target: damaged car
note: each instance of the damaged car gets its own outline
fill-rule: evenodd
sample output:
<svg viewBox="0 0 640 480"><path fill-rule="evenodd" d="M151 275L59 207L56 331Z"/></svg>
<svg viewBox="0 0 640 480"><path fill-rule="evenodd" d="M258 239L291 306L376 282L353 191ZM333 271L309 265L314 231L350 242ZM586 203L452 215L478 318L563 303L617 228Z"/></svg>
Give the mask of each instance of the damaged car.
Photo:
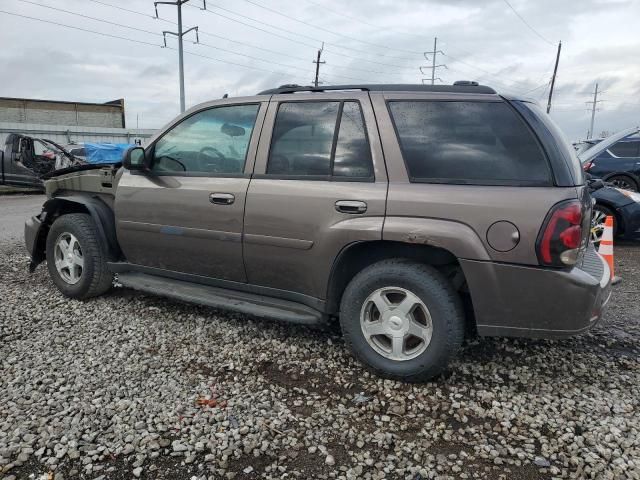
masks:
<svg viewBox="0 0 640 480"><path fill-rule="evenodd" d="M62 167L72 167L83 163L61 146L50 140L15 133L11 133L6 138L4 148L1 152L0 184L44 189L43 179L49 174Z"/></svg>
<svg viewBox="0 0 640 480"><path fill-rule="evenodd" d="M10 133L5 141L4 150L0 152L1 167L0 174L0 184L31 188L44 189L44 180L55 174L69 172L88 165L95 165L114 164L120 162L124 151L135 145L115 143L89 143L75 144L64 147L48 139L33 137L16 133Z"/></svg>
<svg viewBox="0 0 640 480"><path fill-rule="evenodd" d="M40 213L25 224L25 241L33 269L45 259L52 283L68 298L85 299L107 293L116 277L119 285L170 298L277 320L320 326L339 321L347 346L364 365L381 376L408 381L424 381L442 373L455 356L466 334L560 339L587 331L598 322L610 297L611 271L589 240L592 200L577 156L545 111L525 99L502 95L474 82L463 81L450 85L349 85L318 88L286 85L243 98L226 98L194 106L154 136L145 148L133 147L122 156L122 163L52 176L46 183L47 199Z"/></svg>

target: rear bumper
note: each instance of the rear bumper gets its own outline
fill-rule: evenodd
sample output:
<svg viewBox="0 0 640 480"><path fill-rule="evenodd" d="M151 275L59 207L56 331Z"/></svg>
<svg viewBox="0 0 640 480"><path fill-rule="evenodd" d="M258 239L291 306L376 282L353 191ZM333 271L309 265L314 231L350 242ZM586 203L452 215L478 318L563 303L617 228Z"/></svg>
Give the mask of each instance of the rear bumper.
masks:
<svg viewBox="0 0 640 480"><path fill-rule="evenodd" d="M516 265L460 260L468 283L473 303L478 333L483 336L507 336L537 338L562 338L586 332L599 321L611 294L611 277L608 265L591 247L580 266L567 271Z"/></svg>

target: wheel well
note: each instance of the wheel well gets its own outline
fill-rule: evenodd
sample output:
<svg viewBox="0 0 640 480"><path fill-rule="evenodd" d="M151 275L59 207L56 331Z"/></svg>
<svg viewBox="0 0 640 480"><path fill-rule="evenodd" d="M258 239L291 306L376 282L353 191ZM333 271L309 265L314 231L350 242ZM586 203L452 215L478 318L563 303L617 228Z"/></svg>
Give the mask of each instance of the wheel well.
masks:
<svg viewBox="0 0 640 480"><path fill-rule="evenodd" d="M597 206L599 205L606 208L612 212L614 216L614 218L616 225L616 234L619 235L624 233L625 229L624 219L618 212L615 205L606 201L597 200L596 205Z"/></svg>
<svg viewBox="0 0 640 480"><path fill-rule="evenodd" d="M633 182L636 186L636 188L640 188L640 182L638 178L630 172L617 172L609 174L605 177L605 181L610 181L612 178L617 177L623 177L627 178Z"/></svg>
<svg viewBox="0 0 640 480"><path fill-rule="evenodd" d="M63 198L54 198L47 201L42 209L46 214L43 224L39 231L35 249L34 259L35 265L46 258L46 240L51 226L56 219L65 214L80 213L90 214L96 224L98 235L109 259L115 259L120 258L121 254L115 235L113 213L109 207L101 201L96 199L83 199L76 201Z"/></svg>
<svg viewBox="0 0 640 480"><path fill-rule="evenodd" d="M45 218L39 231L34 251L34 259L36 265L46 258L46 240L51 226L56 219L63 214L78 213L89 213L88 209L82 204L61 199L53 199L46 202L43 210L46 214Z"/></svg>
<svg viewBox="0 0 640 480"><path fill-rule="evenodd" d="M379 261L394 258L405 258L433 266L446 276L463 299L468 326L474 325L472 304L470 296L468 292L466 279L456 256L446 249L425 245L415 245L391 241L372 241L352 244L341 251L333 265L327 293L327 308L329 313L336 315L339 311L339 307L343 292L348 284L358 272L370 265Z"/></svg>

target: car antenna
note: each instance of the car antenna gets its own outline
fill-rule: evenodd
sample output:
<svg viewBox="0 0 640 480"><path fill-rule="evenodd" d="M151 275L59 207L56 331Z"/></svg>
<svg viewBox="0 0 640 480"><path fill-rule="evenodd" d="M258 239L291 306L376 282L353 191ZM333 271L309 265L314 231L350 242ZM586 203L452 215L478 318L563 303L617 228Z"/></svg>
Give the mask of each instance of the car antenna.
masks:
<svg viewBox="0 0 640 480"><path fill-rule="evenodd" d="M228 93L225 93L222 98L224 99L228 98Z"/></svg>

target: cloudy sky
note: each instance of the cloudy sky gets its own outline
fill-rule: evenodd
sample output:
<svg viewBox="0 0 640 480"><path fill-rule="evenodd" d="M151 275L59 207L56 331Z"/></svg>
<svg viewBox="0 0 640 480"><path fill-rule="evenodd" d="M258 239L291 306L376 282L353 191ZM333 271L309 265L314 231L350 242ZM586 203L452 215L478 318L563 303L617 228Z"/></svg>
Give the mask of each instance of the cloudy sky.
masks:
<svg viewBox="0 0 640 480"><path fill-rule="evenodd" d="M436 72L445 84L460 79L476 80L501 92L525 94L545 104L558 41L562 39L562 52L551 114L572 141L585 136L589 126L589 105L596 81L603 92L596 117L595 133L617 130L640 124L640 0L484 0L207 0L207 11L202 10L203 0L192 0L183 6L184 28L199 25L200 45L191 33L185 39L185 73L187 106L228 94L232 96L249 94L285 83L309 84L313 77L315 52L325 41L320 79L326 84L363 83L417 83L430 74L421 75L419 67L430 64L422 53L433 48L433 37L438 36L438 62L448 66ZM159 127L179 112L176 39L168 36L166 49L162 48L162 30L176 30L176 7L159 5L159 19L154 18L153 0L0 0L0 56L2 76L0 96L101 102L125 97L128 126Z"/></svg>

